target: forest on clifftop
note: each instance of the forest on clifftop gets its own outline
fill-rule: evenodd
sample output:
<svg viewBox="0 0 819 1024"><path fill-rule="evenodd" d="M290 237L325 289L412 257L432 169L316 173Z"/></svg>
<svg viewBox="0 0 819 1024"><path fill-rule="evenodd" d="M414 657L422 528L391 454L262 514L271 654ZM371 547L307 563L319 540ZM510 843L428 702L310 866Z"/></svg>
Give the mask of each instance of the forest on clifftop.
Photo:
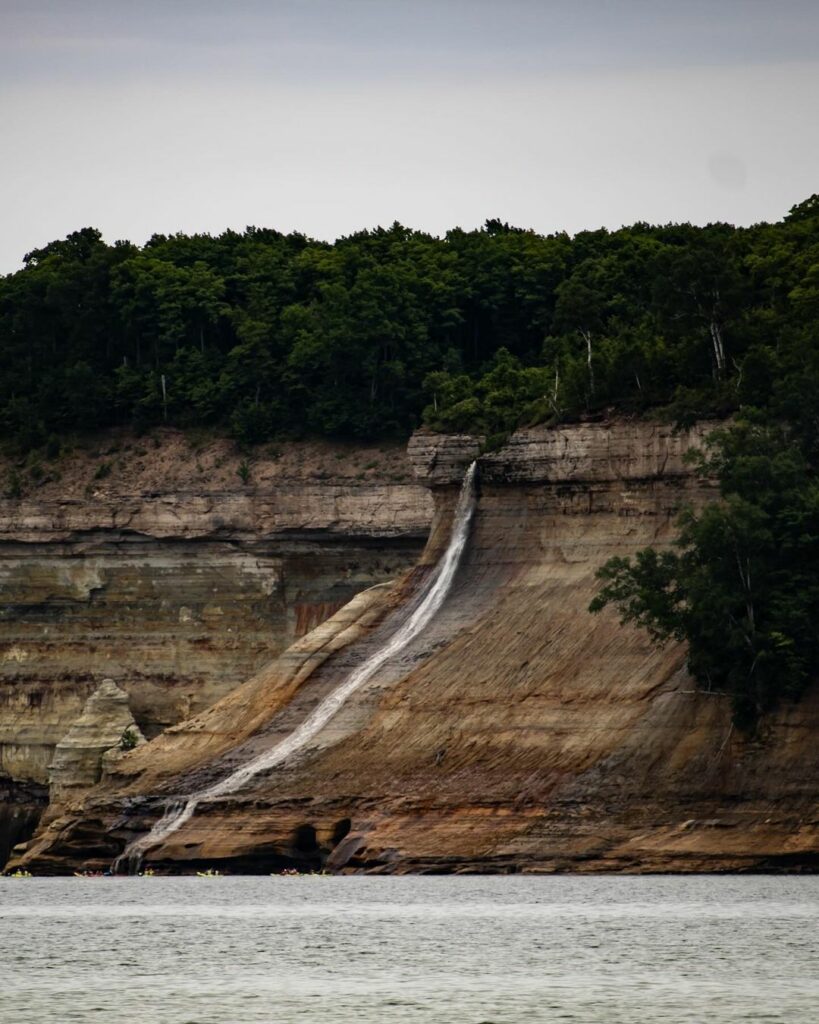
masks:
<svg viewBox="0 0 819 1024"><path fill-rule="evenodd" d="M34 481L42 478L39 457L57 458L68 436L118 425L141 432L161 423L227 432L244 446L286 437L402 438L418 426L485 434L490 448L517 426L617 415L658 415L679 423L737 414L713 437L696 470L718 480L723 500L698 513L685 511L674 550L639 552L635 560L615 558L599 570L603 586L591 609L614 603L623 619L647 628L654 639L686 641L690 670L704 691L731 697L737 724L750 729L783 700L801 697L819 673L819 200L814 194L777 223L738 228L726 224L649 226L544 236L491 220L477 232L452 229L441 239L394 224L326 243L265 228L211 235L153 236L141 249L127 241L108 244L90 227L27 254L23 269L0 279L0 436ZM5 495L19 498L24 484L15 469Z"/></svg>
<svg viewBox="0 0 819 1024"><path fill-rule="evenodd" d="M777 223L738 228L726 224L649 226L544 236L493 220L477 231L452 230L441 239L400 226L359 232L331 244L259 227L211 235L155 235L142 248L123 240L108 245L96 229L85 228L25 255L24 268L0 279L0 433L12 448L23 452L58 442L64 435L120 424L143 430L160 423L214 427L249 445L280 436L402 437L420 424L501 436L519 424L566 421L613 411L634 415L657 409L678 420L725 414L744 406L790 407L789 416L816 415L819 376L816 324L819 313L819 197L813 195Z"/></svg>

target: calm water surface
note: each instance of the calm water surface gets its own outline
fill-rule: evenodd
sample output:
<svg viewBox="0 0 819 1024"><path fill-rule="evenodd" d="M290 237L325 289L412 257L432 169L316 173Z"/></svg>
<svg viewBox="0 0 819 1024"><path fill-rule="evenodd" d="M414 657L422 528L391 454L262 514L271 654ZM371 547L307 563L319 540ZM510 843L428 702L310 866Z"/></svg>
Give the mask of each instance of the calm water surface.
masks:
<svg viewBox="0 0 819 1024"><path fill-rule="evenodd" d="M588 1024L772 1022L815 1024L819 1018L819 877L576 878L498 878L286 878L0 879L0 1020L13 1024L56 1022L144 1022L148 1024L221 1024L313 1022L439 1022L443 1023L578 1022Z"/></svg>

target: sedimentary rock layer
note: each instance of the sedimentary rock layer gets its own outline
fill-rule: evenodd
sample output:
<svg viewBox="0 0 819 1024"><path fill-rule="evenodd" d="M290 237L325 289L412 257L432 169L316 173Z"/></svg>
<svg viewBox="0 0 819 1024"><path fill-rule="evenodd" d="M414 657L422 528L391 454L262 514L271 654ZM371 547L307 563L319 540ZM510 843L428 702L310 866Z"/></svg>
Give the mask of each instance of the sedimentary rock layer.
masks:
<svg viewBox="0 0 819 1024"><path fill-rule="evenodd" d="M619 626L614 612L591 616L586 609L596 590L595 570L607 557L672 540L674 515L683 504L712 500L712 488L692 476L682 457L689 445L701 443L704 428L682 436L660 426L621 423L523 431L504 449L480 460L480 497L469 549L447 601L429 629L357 694L303 753L237 793L201 805L196 815L148 856L158 867L176 870L219 864L234 870L267 871L287 864L373 871L743 870L816 867L818 855L819 693L776 714L752 741L736 733L724 698L699 693L686 673L684 650L673 644L657 650L640 631ZM55 821L23 852L20 862L38 871L66 871L78 865L101 866L155 820L168 796L195 791L289 731L403 620L421 579L445 541L457 481L476 449L473 441L418 435L409 447L420 478L435 486L438 515L421 566L398 586L379 590L332 618L239 691L120 761L117 777L95 790L83 808Z"/></svg>
<svg viewBox="0 0 819 1024"><path fill-rule="evenodd" d="M38 783L16 781L6 776L0 776L0 866L5 864L14 846L29 839L37 826L48 803L48 790L46 786Z"/></svg>
<svg viewBox="0 0 819 1024"><path fill-rule="evenodd" d="M49 770L50 780L50 805L60 806L82 794L99 782L106 767L126 746L132 748L145 741L130 711L128 695L110 679L105 679L86 701L81 714L72 724L69 730L56 746Z"/></svg>
<svg viewBox="0 0 819 1024"><path fill-rule="evenodd" d="M0 779L46 787L55 749L103 679L110 678L129 695L130 712L148 738L209 706L347 603L358 591L400 575L419 557L429 527L433 504L426 489L413 481L404 450L396 446L362 448L295 442L245 458L227 441L194 442L169 429L150 439L108 436L100 447L68 453L38 469L20 496L0 498ZM0 464L0 478L25 477L26 468Z"/></svg>

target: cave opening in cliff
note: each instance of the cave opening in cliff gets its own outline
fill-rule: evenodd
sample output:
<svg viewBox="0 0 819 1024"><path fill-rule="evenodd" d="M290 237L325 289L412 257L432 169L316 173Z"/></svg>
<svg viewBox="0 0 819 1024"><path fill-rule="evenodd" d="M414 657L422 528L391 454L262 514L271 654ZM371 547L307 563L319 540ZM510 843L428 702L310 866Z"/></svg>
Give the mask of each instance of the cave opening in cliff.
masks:
<svg viewBox="0 0 819 1024"><path fill-rule="evenodd" d="M306 823L296 827L293 833L291 841L291 855L296 866L299 870L316 871L322 870L323 862L322 851L317 838L317 831L314 825Z"/></svg>
<svg viewBox="0 0 819 1024"><path fill-rule="evenodd" d="M334 848L350 833L351 827L351 818L343 818L337 822L334 826L331 843Z"/></svg>
<svg viewBox="0 0 819 1024"><path fill-rule="evenodd" d="M301 854L309 854L318 851L317 833L315 826L308 824L303 824L294 829L292 844L294 851Z"/></svg>

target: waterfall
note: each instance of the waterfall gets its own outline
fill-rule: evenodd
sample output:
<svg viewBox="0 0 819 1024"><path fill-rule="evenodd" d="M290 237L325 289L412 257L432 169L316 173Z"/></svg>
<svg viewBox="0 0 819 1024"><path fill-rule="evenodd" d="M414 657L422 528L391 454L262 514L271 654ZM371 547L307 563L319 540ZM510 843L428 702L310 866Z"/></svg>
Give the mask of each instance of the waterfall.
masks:
<svg viewBox="0 0 819 1024"><path fill-rule="evenodd" d="M126 862L131 870L137 870L145 851L162 842L191 818L200 802L235 792L257 775L278 765L307 745L341 708L350 696L364 684L388 661L401 651L422 632L437 613L449 591L465 548L475 504L475 486L476 462L472 462L465 474L455 511L450 539L446 550L435 570L424 585L417 606L391 638L326 697L290 735L270 749L255 757L220 781L196 792L189 797L168 802L163 817L156 822L150 832L132 842L112 864L115 872Z"/></svg>

